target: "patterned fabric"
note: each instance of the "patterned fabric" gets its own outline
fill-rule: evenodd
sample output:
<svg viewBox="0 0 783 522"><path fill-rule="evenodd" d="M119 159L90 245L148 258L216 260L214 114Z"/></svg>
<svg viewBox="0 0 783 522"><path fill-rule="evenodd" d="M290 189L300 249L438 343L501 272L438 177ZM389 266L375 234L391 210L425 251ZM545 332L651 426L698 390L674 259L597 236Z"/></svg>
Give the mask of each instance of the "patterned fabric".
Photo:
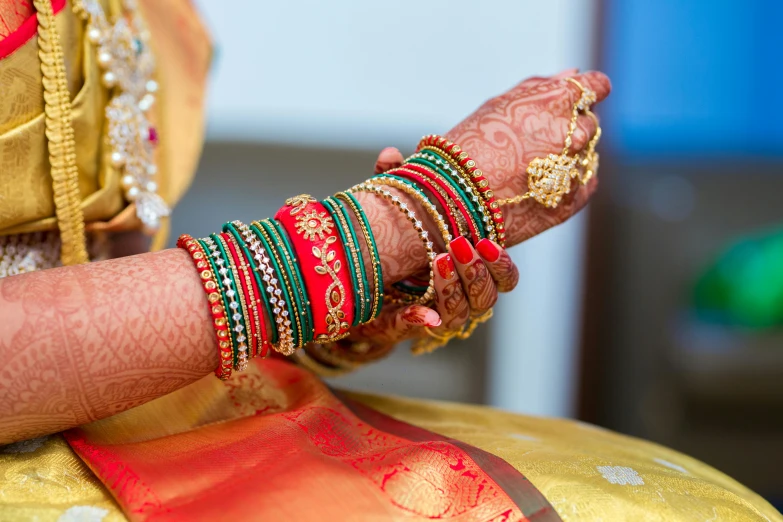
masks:
<svg viewBox="0 0 783 522"><path fill-rule="evenodd" d="M140 5L147 18L159 64L160 90L156 107L156 124L161 136L158 159L160 193L171 206L181 197L191 180L200 154L203 135L203 112L206 77L211 54L211 44L189 0L140 0ZM55 217L43 111L43 90L37 38L33 36L0 60L0 84L3 88L0 113L0 236L27 232L56 229ZM76 151L83 211L89 229L118 230L138 227L134 212L123 199L118 172L103 160L104 108L108 100L108 91L102 84L94 50L85 41L82 24L71 11L70 2L56 16L57 29L63 40L68 87L73 100L73 122L77 145ZM18 16L20 1L0 2L0 31ZM102 0L108 12L119 3Z"/></svg>
<svg viewBox="0 0 783 522"><path fill-rule="evenodd" d="M534 520L546 520L548 504L565 521L623 520L646 521L783 521L783 517L760 497L709 466L666 448L577 422L527 417L474 406L342 393L342 405L324 386L298 368L292 373L284 368L273 380L254 370L223 383L211 377L167 397L69 434L102 479L98 480L58 435L0 447L0 520L125 520L125 515L99 482L103 481L129 510L128 516L136 520L168 503L176 510L201 505L197 492L211 488L206 495L223 495L218 505L225 520L238 510L249 510L236 519L373 520L416 520L416 512L438 520L438 514L465 513L461 520L485 520L467 515L480 514L505 494L527 513L541 512ZM364 502L373 507L379 499L392 505L382 515L355 504ZM475 481L470 461L480 465L490 482ZM201 445L197 458L190 458L180 443ZM426 459L411 459L415 452L398 451L411 441ZM216 513L208 509L187 519L217 519ZM227 458L214 461L206 458L217 445ZM523 474L509 477L498 457ZM365 451L365 458L347 458L348 452ZM355 509L350 518L338 511L348 505ZM478 503L476 493L487 485L491 486ZM263 455L272 455L274 460L257 463ZM199 467L181 469L186 461ZM343 463L329 469L328 461Z"/></svg>

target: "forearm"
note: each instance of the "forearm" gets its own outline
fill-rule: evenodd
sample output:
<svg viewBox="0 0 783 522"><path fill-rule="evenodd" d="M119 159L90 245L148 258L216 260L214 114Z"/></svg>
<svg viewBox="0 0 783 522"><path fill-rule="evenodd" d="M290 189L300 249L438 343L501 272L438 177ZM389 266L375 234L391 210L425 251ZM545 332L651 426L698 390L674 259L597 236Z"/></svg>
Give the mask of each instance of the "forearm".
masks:
<svg viewBox="0 0 783 522"><path fill-rule="evenodd" d="M218 363L214 332L202 285L187 252L177 249L84 265L41 271L0 280L0 362L0 444L57 431L111 415L174 391L211 373ZM372 195L358 194L376 236L386 281L397 280L427 265L420 239L398 211Z"/></svg>

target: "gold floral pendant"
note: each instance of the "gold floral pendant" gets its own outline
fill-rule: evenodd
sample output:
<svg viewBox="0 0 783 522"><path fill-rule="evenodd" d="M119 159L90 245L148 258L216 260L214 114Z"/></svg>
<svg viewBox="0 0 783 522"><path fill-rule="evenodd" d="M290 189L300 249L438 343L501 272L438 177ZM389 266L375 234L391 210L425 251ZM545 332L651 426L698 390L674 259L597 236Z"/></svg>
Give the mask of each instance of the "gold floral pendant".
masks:
<svg viewBox="0 0 783 522"><path fill-rule="evenodd" d="M561 201L563 196L570 192L572 178L580 176L577 167L578 157L571 157L564 154L558 155L550 154L545 158L536 158L531 161L527 169L528 179L528 191L526 196L533 199L549 208L555 208Z"/></svg>

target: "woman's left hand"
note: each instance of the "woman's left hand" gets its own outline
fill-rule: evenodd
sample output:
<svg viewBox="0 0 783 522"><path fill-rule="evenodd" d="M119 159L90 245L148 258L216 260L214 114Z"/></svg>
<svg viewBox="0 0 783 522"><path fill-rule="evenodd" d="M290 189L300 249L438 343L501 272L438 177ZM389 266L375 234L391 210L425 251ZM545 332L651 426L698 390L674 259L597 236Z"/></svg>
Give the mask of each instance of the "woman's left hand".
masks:
<svg viewBox="0 0 783 522"><path fill-rule="evenodd" d="M353 330L350 340L372 344L373 359L388 352L401 340L431 337L443 338L466 326L470 320L486 316L497 300L499 292L508 292L515 288L519 280L519 272L506 250L488 239L481 240L475 247L464 237L459 237L448 244L448 252L435 257L435 300L433 308L420 305L399 306L385 306L377 319ZM388 148L381 152L376 163L375 172L380 173L401 165L404 160L398 149Z"/></svg>

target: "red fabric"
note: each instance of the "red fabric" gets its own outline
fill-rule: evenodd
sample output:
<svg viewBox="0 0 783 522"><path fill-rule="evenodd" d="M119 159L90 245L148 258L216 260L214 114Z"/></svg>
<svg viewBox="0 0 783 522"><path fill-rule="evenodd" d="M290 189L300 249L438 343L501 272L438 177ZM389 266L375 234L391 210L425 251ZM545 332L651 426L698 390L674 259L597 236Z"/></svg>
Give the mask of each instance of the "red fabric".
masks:
<svg viewBox="0 0 783 522"><path fill-rule="evenodd" d="M66 439L112 493L128 517L135 522L181 520L315 520L319 521L446 520L465 522L560 520L546 500L525 478L505 462L482 451L395 420L365 406L343 402L310 373L289 363L272 359L254 359L248 370L223 383L211 377L208 397L198 390L189 392L188 399L206 405L202 415L183 414L193 426L173 433L154 434L155 427L144 432L145 418L138 413L126 412L124 421L114 420L111 428L90 426L66 432ZM170 409L165 398L141 407L153 410L150 420ZM221 412L226 418L219 422L208 418L207 406L226 403ZM169 431L180 420L173 412L166 418Z"/></svg>
<svg viewBox="0 0 783 522"><path fill-rule="evenodd" d="M316 341L319 337L334 338L347 333L355 313L354 290L351 280L349 270L355 270L353 264L349 262L345 248L341 241L335 224L324 206L318 202L310 200L298 206L285 205L276 213L275 218L283 226L296 253L312 311ZM343 291L341 296L332 274L322 269L326 264L342 285Z"/></svg>
<svg viewBox="0 0 783 522"><path fill-rule="evenodd" d="M1 21L0 27L4 27L5 31L9 30L12 32L5 34L0 34L0 60L10 55L37 34L37 16L32 6L32 2L25 0L6 0L0 6L0 11ZM63 9L67 0L51 0L53 10L55 15ZM14 14L21 14L28 15L18 27L14 27L17 21L11 19L10 12L13 9Z"/></svg>

